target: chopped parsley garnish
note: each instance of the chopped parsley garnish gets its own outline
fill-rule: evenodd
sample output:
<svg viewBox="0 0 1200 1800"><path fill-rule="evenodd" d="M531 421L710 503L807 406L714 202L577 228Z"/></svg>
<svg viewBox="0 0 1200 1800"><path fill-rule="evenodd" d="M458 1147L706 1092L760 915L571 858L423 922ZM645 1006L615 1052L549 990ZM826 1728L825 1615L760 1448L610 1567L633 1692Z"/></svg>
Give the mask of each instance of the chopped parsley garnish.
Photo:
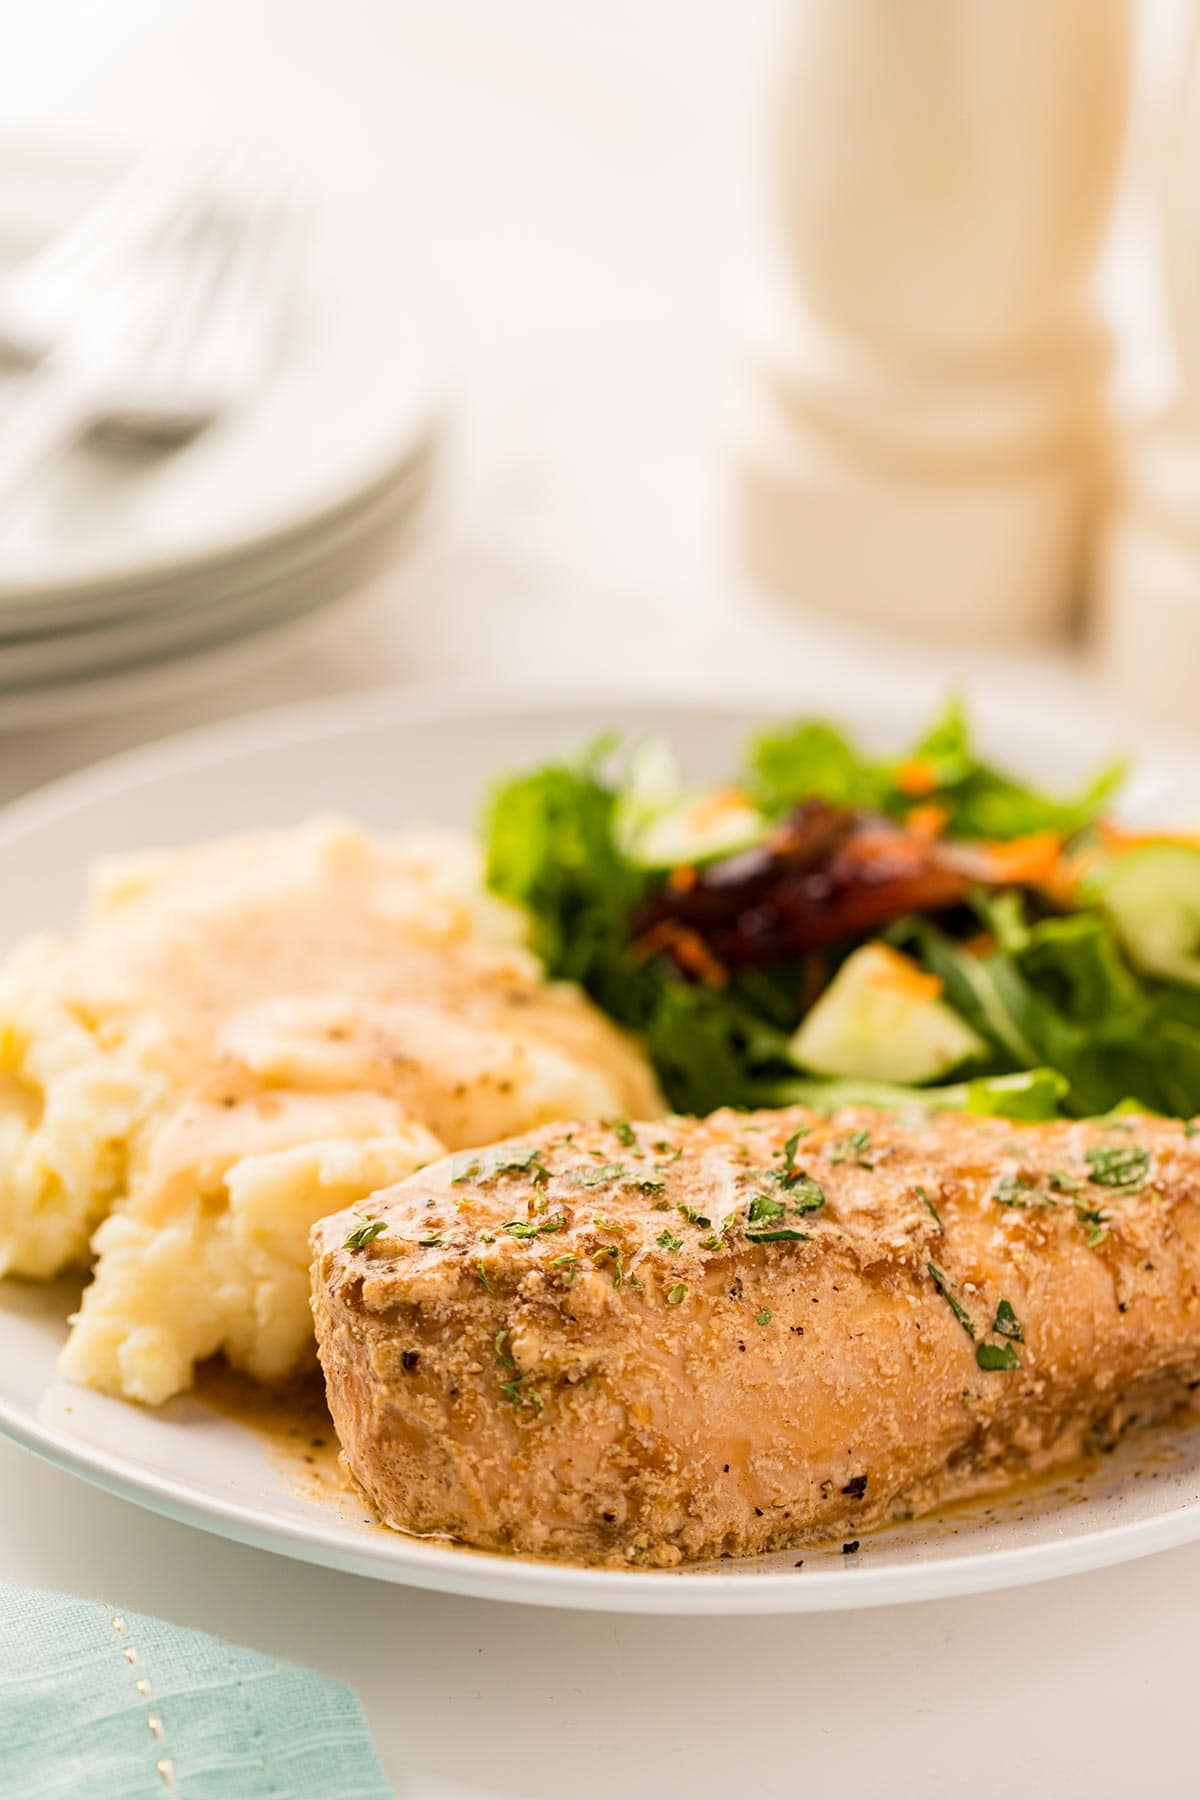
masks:
<svg viewBox="0 0 1200 1800"><path fill-rule="evenodd" d="M679 1305L686 1297L689 1291L686 1283L678 1282L671 1287L667 1292L666 1298L669 1305L674 1306Z"/></svg>
<svg viewBox="0 0 1200 1800"><path fill-rule="evenodd" d="M439 1247L442 1242L440 1234L433 1235L416 1239L415 1241L419 1247Z"/></svg>
<svg viewBox="0 0 1200 1800"><path fill-rule="evenodd" d="M671 1233L669 1229L665 1227L655 1240L659 1246L670 1251L675 1252L682 1250L683 1246L683 1239Z"/></svg>
<svg viewBox="0 0 1200 1800"><path fill-rule="evenodd" d="M540 1151L535 1148L518 1147L510 1150L499 1150L485 1160L473 1155L468 1161L457 1160L451 1184L457 1185L473 1179L485 1181L508 1174L532 1174L535 1182L549 1180L550 1172L542 1160Z"/></svg>
<svg viewBox="0 0 1200 1800"><path fill-rule="evenodd" d="M505 1233L519 1240L535 1239L538 1235L554 1233L566 1227L567 1222L565 1214L558 1214L541 1221L521 1220L512 1220L500 1227Z"/></svg>
<svg viewBox="0 0 1200 1800"><path fill-rule="evenodd" d="M538 1418L542 1416L544 1409L544 1401L540 1393L536 1388L523 1385L527 1378L523 1375L518 1375L511 1379L500 1383L501 1390L518 1411L526 1400L532 1405Z"/></svg>
<svg viewBox="0 0 1200 1800"><path fill-rule="evenodd" d="M724 1248L726 1235L732 1228L736 1222L736 1214L731 1213L723 1219L719 1228L700 1241L700 1247L711 1251L715 1251Z"/></svg>
<svg viewBox="0 0 1200 1800"><path fill-rule="evenodd" d="M828 1147L826 1153L828 1161L833 1164L841 1164L853 1160L859 1168L871 1169L875 1168L875 1159L867 1154L870 1143L870 1132L864 1128L853 1132Z"/></svg>
<svg viewBox="0 0 1200 1800"><path fill-rule="evenodd" d="M1086 1240L1087 1247L1094 1248L1104 1239L1109 1221L1108 1216L1098 1209L1087 1208L1076 1202L1076 1216L1078 1221L1091 1227Z"/></svg>
<svg viewBox="0 0 1200 1800"><path fill-rule="evenodd" d="M794 1167L787 1182L779 1175L774 1176L786 1189L786 1199L779 1201L769 1193L751 1193L747 1211L747 1236L749 1244L811 1244L809 1231L797 1231L778 1222L790 1213L813 1213L826 1204L826 1198L811 1176ZM753 1226L765 1226L769 1229L749 1229ZM787 1141L795 1148L795 1139L791 1138Z"/></svg>
<svg viewBox="0 0 1200 1800"><path fill-rule="evenodd" d="M958 1321L970 1338L975 1339L975 1329L969 1315L951 1290L948 1279L944 1273L931 1262L927 1262L927 1268L937 1288L947 1302Z"/></svg>
<svg viewBox="0 0 1200 1800"><path fill-rule="evenodd" d="M711 1229L711 1220L702 1214L694 1207L681 1203L676 1208L690 1224L702 1229Z"/></svg>
<svg viewBox="0 0 1200 1800"><path fill-rule="evenodd" d="M1149 1152L1142 1146L1122 1145L1096 1146L1086 1151L1085 1158L1091 1172L1089 1178L1093 1184L1134 1192L1144 1186L1149 1174L1150 1166Z"/></svg>
<svg viewBox="0 0 1200 1800"><path fill-rule="evenodd" d="M1106 1226L1109 1222L1107 1215L1098 1209L1085 1206L1077 1199L1075 1203L1076 1217L1080 1223L1092 1226L1086 1241L1088 1247L1094 1247L1104 1238Z"/></svg>
<svg viewBox="0 0 1200 1800"><path fill-rule="evenodd" d="M637 1136L627 1118L617 1118L606 1122L622 1145L629 1148L637 1147L638 1143Z"/></svg>
<svg viewBox="0 0 1200 1800"><path fill-rule="evenodd" d="M804 1171L799 1171L788 1185L790 1211L804 1213L815 1212L824 1206L826 1197L823 1190L815 1180Z"/></svg>
<svg viewBox="0 0 1200 1800"><path fill-rule="evenodd" d="M989 1198L996 1204L1022 1210L1053 1207L1058 1204L1053 1196L1045 1191L1037 1182L1024 1176L1008 1175L1000 1179Z"/></svg>
<svg viewBox="0 0 1200 1800"><path fill-rule="evenodd" d="M773 1317L773 1310L769 1307L764 1306L757 1315L756 1324L761 1327L769 1325Z"/></svg>
<svg viewBox="0 0 1200 1800"><path fill-rule="evenodd" d="M795 1160L797 1149L801 1139L809 1134L808 1127L800 1127L787 1139L780 1153L783 1160L783 1168L776 1177L784 1187L791 1187L798 1177Z"/></svg>
<svg viewBox="0 0 1200 1800"><path fill-rule="evenodd" d="M653 1174L635 1169L620 1163L607 1163L592 1168L569 1170L570 1178L583 1187L590 1188L613 1183L633 1185L646 1192L661 1191L666 1184L662 1178Z"/></svg>
<svg viewBox="0 0 1200 1800"><path fill-rule="evenodd" d="M1200 1135L1200 1121L1194 1120L1184 1122L1183 1129L1184 1138L1193 1138Z"/></svg>
<svg viewBox="0 0 1200 1800"><path fill-rule="evenodd" d="M624 1263L625 1251L616 1245L607 1245L599 1248L591 1253L593 1262L597 1264L606 1257L611 1258L613 1263L612 1283L618 1290L624 1285Z"/></svg>
<svg viewBox="0 0 1200 1800"><path fill-rule="evenodd" d="M785 1188L787 1199L782 1201L757 1191L751 1198L748 1211L749 1223L754 1224L767 1220L782 1218L786 1213L807 1214L818 1210L825 1205L825 1194L817 1182L803 1170L793 1170L787 1181L777 1172L769 1172L778 1183Z"/></svg>
<svg viewBox="0 0 1200 1800"><path fill-rule="evenodd" d="M360 1222L349 1231L344 1241L344 1248L352 1250L362 1250L388 1229L386 1223L383 1219L371 1218L356 1212L353 1216Z"/></svg>
<svg viewBox="0 0 1200 1800"><path fill-rule="evenodd" d="M1018 1342L1024 1341L1022 1328L1009 1301L1003 1298L999 1301L993 1325L994 1333Z"/></svg>
<svg viewBox="0 0 1200 1800"><path fill-rule="evenodd" d="M506 1343L509 1333L507 1329L500 1329L495 1334L494 1343L497 1359L505 1365L516 1368L515 1361L511 1354L506 1347Z"/></svg>
<svg viewBox="0 0 1200 1800"><path fill-rule="evenodd" d="M809 1234L778 1223L790 1212L804 1214L824 1204L824 1194L812 1183L816 1196L815 1200L806 1190L791 1189L786 1202L761 1193L753 1194L748 1207L746 1237L749 1242L759 1243L789 1241L802 1242L811 1241Z"/></svg>
<svg viewBox="0 0 1200 1800"><path fill-rule="evenodd" d="M1019 1360L1011 1343L996 1345L983 1343L977 1346L976 1361L980 1369L988 1371L1004 1371L1019 1367Z"/></svg>
<svg viewBox="0 0 1200 1800"><path fill-rule="evenodd" d="M625 1165L609 1163L586 1169L577 1169L570 1171L570 1179L587 1188L600 1186L612 1181L622 1179L626 1173Z"/></svg>
<svg viewBox="0 0 1200 1800"><path fill-rule="evenodd" d="M480 1283L487 1292L494 1294L494 1290L491 1285L486 1266L482 1258L477 1260L477 1277Z"/></svg>
<svg viewBox="0 0 1200 1800"><path fill-rule="evenodd" d="M939 1214L932 1200L924 1187L919 1185L915 1189L915 1193L926 1207L937 1225L940 1232L944 1232L944 1227Z"/></svg>
<svg viewBox="0 0 1200 1800"><path fill-rule="evenodd" d="M1050 1188L1057 1193L1072 1194L1079 1192L1083 1184L1079 1179L1060 1169L1052 1169L1047 1172L1047 1181Z"/></svg>

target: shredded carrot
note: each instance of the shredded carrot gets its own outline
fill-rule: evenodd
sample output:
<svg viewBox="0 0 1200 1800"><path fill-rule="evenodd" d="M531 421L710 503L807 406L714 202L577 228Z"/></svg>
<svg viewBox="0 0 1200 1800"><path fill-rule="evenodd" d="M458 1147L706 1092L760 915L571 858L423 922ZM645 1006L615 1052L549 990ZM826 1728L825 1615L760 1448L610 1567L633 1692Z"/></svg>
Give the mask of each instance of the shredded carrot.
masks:
<svg viewBox="0 0 1200 1800"><path fill-rule="evenodd" d="M670 872L667 885L671 890L681 893L689 892L695 885L697 880L697 869L692 865L679 865Z"/></svg>
<svg viewBox="0 0 1200 1800"><path fill-rule="evenodd" d="M1145 831L1130 831L1109 821L1100 821L1096 829L1107 851L1111 853L1120 853L1159 844L1193 847L1200 844L1200 831L1167 830Z"/></svg>
<svg viewBox="0 0 1200 1800"><path fill-rule="evenodd" d="M1106 853L1094 845L1061 857L1057 868L1052 877L1040 884L1047 895L1058 904L1068 906L1072 903L1077 889L1106 859Z"/></svg>
<svg viewBox="0 0 1200 1800"><path fill-rule="evenodd" d="M706 987L722 987L728 983L728 973L722 964L710 951L698 934L683 928L674 947L676 959L685 971L696 976Z"/></svg>
<svg viewBox="0 0 1200 1800"><path fill-rule="evenodd" d="M895 772L895 784L903 794L914 798L922 798L936 791L938 783L936 772L928 762L916 757L900 765Z"/></svg>
<svg viewBox="0 0 1200 1800"><path fill-rule="evenodd" d="M1046 830L1006 842L995 842L986 846L985 851L990 878L997 883L1017 883L1040 885L1052 882L1058 872L1061 856L1061 838L1057 832Z"/></svg>
<svg viewBox="0 0 1200 1800"><path fill-rule="evenodd" d="M719 987L728 984L728 972L695 931L673 919L664 919L631 944L629 954L636 963L643 963L661 951L671 951L682 969L695 976L706 986Z"/></svg>
<svg viewBox="0 0 1200 1800"><path fill-rule="evenodd" d="M930 841L936 840L944 834L950 815L946 807L936 802L926 802L910 808L905 821L907 828L917 836Z"/></svg>
<svg viewBox="0 0 1200 1800"><path fill-rule="evenodd" d="M749 804L745 791L734 785L720 788L700 797L688 811L688 824L700 832L720 823L726 813L743 811Z"/></svg>
<svg viewBox="0 0 1200 1800"><path fill-rule="evenodd" d="M925 970L913 959L880 942L874 946L876 965L866 977L870 985L892 989L915 1001L935 1000L943 992L943 982L937 975Z"/></svg>

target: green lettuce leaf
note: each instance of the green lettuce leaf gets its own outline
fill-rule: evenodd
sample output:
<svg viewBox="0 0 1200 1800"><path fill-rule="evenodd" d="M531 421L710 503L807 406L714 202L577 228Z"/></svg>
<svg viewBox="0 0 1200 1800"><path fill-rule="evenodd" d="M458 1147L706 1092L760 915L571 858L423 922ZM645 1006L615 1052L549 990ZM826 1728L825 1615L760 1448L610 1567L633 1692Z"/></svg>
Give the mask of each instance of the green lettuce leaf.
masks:
<svg viewBox="0 0 1200 1800"><path fill-rule="evenodd" d="M777 1104L806 1104L820 1111L833 1111L845 1106L867 1106L888 1109L918 1107L930 1110L955 1110L978 1116L1000 1116L1016 1120L1045 1121L1059 1117L1068 1086L1065 1078L1053 1069L1041 1068L1003 1076L977 1078L968 1082L924 1088L849 1079L793 1082L777 1089Z"/></svg>
<svg viewBox="0 0 1200 1800"><path fill-rule="evenodd" d="M801 721L757 734L749 747L744 780L765 811L779 813L811 797L835 804L874 808L902 818L915 801L904 774L916 763L925 766L933 785L925 797L944 806L948 815L947 834L955 838L1010 839L1052 829L1066 838L1077 836L1093 822L1118 790L1126 774L1125 762L1111 762L1076 796L1051 796L998 770L979 756L961 699L954 696L902 756L882 761L867 757L842 730L824 720Z"/></svg>
<svg viewBox="0 0 1200 1800"><path fill-rule="evenodd" d="M808 799L820 799L835 805L880 805L884 786L876 766L862 756L846 735L827 721L813 720L758 734L752 739L747 756L746 783L759 805L769 813L780 813Z"/></svg>

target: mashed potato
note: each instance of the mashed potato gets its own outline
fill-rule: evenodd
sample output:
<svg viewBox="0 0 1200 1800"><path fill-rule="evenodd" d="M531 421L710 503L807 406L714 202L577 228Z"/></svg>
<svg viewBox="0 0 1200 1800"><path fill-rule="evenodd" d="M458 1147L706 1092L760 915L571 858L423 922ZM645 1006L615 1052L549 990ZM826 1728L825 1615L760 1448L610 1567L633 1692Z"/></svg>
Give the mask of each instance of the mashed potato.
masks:
<svg viewBox="0 0 1200 1800"><path fill-rule="evenodd" d="M153 1403L188 1385L194 1361L219 1351L260 1380L280 1380L312 1359L306 1244L309 1225L440 1154L567 1115L652 1114L662 1106L645 1060L573 987L547 983L522 942L522 919L483 890L476 846L460 834L419 833L384 841L344 824L325 824L113 863L97 872L85 926L73 941L41 940L16 952L0 975L0 1271L45 1278L95 1252L96 1268L63 1358L71 1377Z"/></svg>

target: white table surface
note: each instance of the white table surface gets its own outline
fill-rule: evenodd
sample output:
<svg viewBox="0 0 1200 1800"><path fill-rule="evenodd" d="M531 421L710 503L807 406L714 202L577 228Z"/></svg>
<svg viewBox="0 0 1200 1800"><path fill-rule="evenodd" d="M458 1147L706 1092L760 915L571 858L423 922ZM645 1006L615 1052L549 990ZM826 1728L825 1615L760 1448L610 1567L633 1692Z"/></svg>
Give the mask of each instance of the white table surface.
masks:
<svg viewBox="0 0 1200 1800"><path fill-rule="evenodd" d="M129 744L265 704L396 681L590 678L712 688L727 670L788 669L835 696L864 674L933 698L950 676L1094 735L1136 737L1141 726L1064 654L973 659L864 642L745 590L732 572L724 532L721 446L741 321L762 258L752 165L753 119L776 0L508 0L46 0L5 23L0 119L6 129L93 131L134 141L149 131L232 132L266 142L325 193L363 206L383 255L404 257L462 395L448 483L422 546L318 641L211 694L139 703L109 718L0 738L0 798ZM914 1796L967 1788L989 1800L1091 1800L1143 1790L1193 1791L1192 1688L1200 1605L1200 1546L1038 1589L885 1611L766 1621L654 1621L516 1609L408 1592L263 1555L154 1519L0 1444L0 1576L107 1597L321 1667L358 1687L396 1791L405 1797L813 1794ZM1112 287L1137 313L1139 287L1117 268Z"/></svg>

